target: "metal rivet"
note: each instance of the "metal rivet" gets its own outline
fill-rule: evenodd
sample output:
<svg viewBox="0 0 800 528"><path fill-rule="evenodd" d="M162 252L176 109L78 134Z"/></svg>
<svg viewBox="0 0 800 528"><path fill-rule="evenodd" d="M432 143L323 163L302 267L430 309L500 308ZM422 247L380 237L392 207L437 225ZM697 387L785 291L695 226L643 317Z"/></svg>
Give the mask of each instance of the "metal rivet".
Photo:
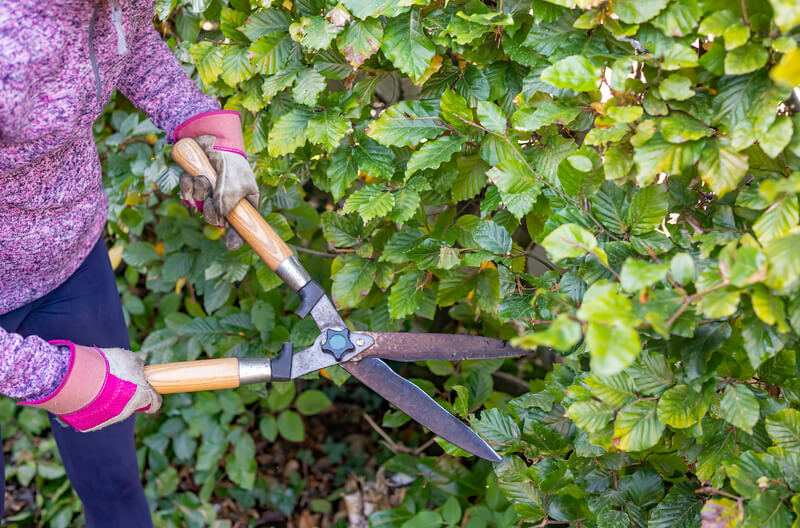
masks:
<svg viewBox="0 0 800 528"><path fill-rule="evenodd" d="M364 339L362 338L358 338L356 341L357 346L359 346L359 347L364 345Z"/></svg>

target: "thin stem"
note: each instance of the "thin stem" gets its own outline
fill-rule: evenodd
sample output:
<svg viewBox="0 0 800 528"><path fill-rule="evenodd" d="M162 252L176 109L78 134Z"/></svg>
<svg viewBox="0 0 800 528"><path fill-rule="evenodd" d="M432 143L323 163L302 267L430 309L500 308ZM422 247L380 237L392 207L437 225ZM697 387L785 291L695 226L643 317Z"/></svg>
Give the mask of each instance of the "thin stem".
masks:
<svg viewBox="0 0 800 528"><path fill-rule="evenodd" d="M308 254L325 258L336 258L338 255L331 253L313 250L308 248L291 244L288 244L290 248L302 253Z"/></svg>
<svg viewBox="0 0 800 528"><path fill-rule="evenodd" d="M688 307L690 304L703 298L704 296L728 286L729 282L726 280L721 283L708 289L694 294L685 298L681 305L671 317L667 320L666 325L669 328Z"/></svg>

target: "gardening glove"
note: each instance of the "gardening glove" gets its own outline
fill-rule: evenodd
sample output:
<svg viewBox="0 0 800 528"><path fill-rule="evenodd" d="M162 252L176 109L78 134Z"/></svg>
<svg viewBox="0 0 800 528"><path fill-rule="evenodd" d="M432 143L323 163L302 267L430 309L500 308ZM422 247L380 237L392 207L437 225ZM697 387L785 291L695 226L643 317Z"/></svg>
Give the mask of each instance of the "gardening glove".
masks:
<svg viewBox="0 0 800 528"><path fill-rule="evenodd" d="M215 226L228 227L225 239L225 246L230 250L238 249L244 242L239 233L229 226L225 219L242 199L246 198L254 207L258 207L259 193L254 174L247 161L243 140L240 116L236 111L214 111L200 114L186 121L177 127L173 135L174 141L187 137L194 138L203 150L217 173L216 187L212 189L208 179L203 176L195 177L184 173L180 179L180 193L184 201L200 210L207 222Z"/></svg>
<svg viewBox="0 0 800 528"><path fill-rule="evenodd" d="M57 340L49 343L59 346L68 346L70 350L70 360L65 377L53 393L38 400L20 402L19 404L42 408L56 415L63 421L82 432L94 431L124 420L135 412L156 413L161 405L161 397L150 385L144 375L144 362L131 351L118 348L99 348L76 345L72 342Z"/></svg>

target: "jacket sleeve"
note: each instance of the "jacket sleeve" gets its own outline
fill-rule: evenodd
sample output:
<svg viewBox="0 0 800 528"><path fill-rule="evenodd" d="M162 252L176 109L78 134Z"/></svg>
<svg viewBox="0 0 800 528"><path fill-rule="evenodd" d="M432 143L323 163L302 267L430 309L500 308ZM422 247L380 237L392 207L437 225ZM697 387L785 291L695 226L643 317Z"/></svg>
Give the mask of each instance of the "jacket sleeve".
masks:
<svg viewBox="0 0 800 528"><path fill-rule="evenodd" d="M23 337L19 334L7 332L0 327L0 393L10 397L29 400L44 397L55 391L67 373L70 357L69 348L52 345L38 336Z"/></svg>
<svg viewBox="0 0 800 528"><path fill-rule="evenodd" d="M150 21L146 25L138 29L129 43L127 61L117 88L138 108L146 113L156 126L165 130L169 139L179 124L191 117L200 113L219 109L218 103L212 98L204 94L184 72L180 64L167 45L160 37Z"/></svg>

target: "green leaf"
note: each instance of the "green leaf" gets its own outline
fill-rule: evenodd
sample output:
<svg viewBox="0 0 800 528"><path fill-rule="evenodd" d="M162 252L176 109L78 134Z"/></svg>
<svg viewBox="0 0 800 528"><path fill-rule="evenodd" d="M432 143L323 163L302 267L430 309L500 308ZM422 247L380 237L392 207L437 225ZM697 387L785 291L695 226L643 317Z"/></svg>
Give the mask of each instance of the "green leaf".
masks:
<svg viewBox="0 0 800 528"><path fill-rule="evenodd" d="M558 88L565 88L577 91L592 91L597 89L601 74L601 69L593 64L583 56L571 56L557 62L543 70L541 74L541 79L546 82Z"/></svg>
<svg viewBox="0 0 800 528"><path fill-rule="evenodd" d="M400 528L439 528L443 523L442 518L439 512L427 510L419 512L410 519L404 522L400 526Z"/></svg>
<svg viewBox="0 0 800 528"><path fill-rule="evenodd" d="M655 446L659 441L664 430L664 426L658 419L656 401L639 401L625 407L617 413L614 428L614 436L618 448L624 451L641 451Z"/></svg>
<svg viewBox="0 0 800 528"><path fill-rule="evenodd" d="M604 430L613 418L613 409L601 402L593 400L587 401L579 401L574 403L569 407L568 412L569 417L575 422L575 425L591 433L598 433Z"/></svg>
<svg viewBox="0 0 800 528"><path fill-rule="evenodd" d="M372 261L355 258L348 261L333 273L333 283L331 292L334 299L339 306L344 307L353 307L358 305L363 297L367 295L374 284L377 271L376 264Z"/></svg>
<svg viewBox="0 0 800 528"><path fill-rule="evenodd" d="M423 77L430 65L435 53L435 46L425 34L417 11L413 9L406 14L389 19L384 31L383 41L380 46L383 52L392 63L416 83Z"/></svg>
<svg viewBox="0 0 800 528"><path fill-rule="evenodd" d="M193 61L196 66L203 84L207 86L211 84L219 77L223 70L223 54L221 49L210 42L205 41L191 45L190 51Z"/></svg>
<svg viewBox="0 0 800 528"><path fill-rule="evenodd" d="M239 46L229 46L223 50L223 55L221 77L228 86L236 87L238 83L242 82L250 78L254 75L250 62L247 49Z"/></svg>
<svg viewBox="0 0 800 528"><path fill-rule="evenodd" d="M620 273L621 281L621 285L624 291L631 293L635 293L640 291L644 288L652 285L665 279L668 269L668 265L664 263L649 262L632 258L628 258L625 262Z"/></svg>
<svg viewBox="0 0 800 528"><path fill-rule="evenodd" d="M800 450L800 412L794 409L784 409L766 418L766 430L775 445L780 448L797 451Z"/></svg>
<svg viewBox="0 0 800 528"><path fill-rule="evenodd" d="M797 250L800 239L800 234L793 233L778 239L774 239L767 244L764 249L769 261L768 276L768 284L782 294L789 294L800 279L800 254Z"/></svg>
<svg viewBox="0 0 800 528"><path fill-rule="evenodd" d="M503 203L508 210L519 220L530 212L541 192L543 185L524 162L518 159L506 159L497 166L488 171L487 175L491 182L497 186Z"/></svg>
<svg viewBox="0 0 800 528"><path fill-rule="evenodd" d="M406 187L394 193L395 199L395 203L394 207L387 217L398 225L402 225L413 217L417 211L421 203L421 197L418 192L410 188Z"/></svg>
<svg viewBox="0 0 800 528"><path fill-rule="evenodd" d="M306 107L298 107L293 110L285 114L278 120L270 131L268 141L268 151L270 156L278 156L291 153L306 143L306 131L309 122L312 116L312 112Z"/></svg>
<svg viewBox="0 0 800 528"><path fill-rule="evenodd" d="M470 126L464 121L473 121L472 111L463 97L451 89L447 89L443 93L440 100L440 106L443 118L457 129L463 132L467 130Z"/></svg>
<svg viewBox="0 0 800 528"><path fill-rule="evenodd" d="M507 119L498 106L493 103L484 101L479 101L477 107L477 114L481 124L486 128L500 134L506 134Z"/></svg>
<svg viewBox="0 0 800 528"><path fill-rule="evenodd" d="M705 143L701 141L676 144L666 142L661 135L657 133L650 139L635 148L634 160L638 168L637 181L640 185L646 185L653 182L658 174L665 173L670 175L679 174L687 167L692 165L697 161Z"/></svg>
<svg viewBox="0 0 800 528"><path fill-rule="evenodd" d="M310 416L320 413L331 405L331 401L326 394L318 390L306 390L299 395L295 403L298 412L306 416Z"/></svg>
<svg viewBox="0 0 800 528"><path fill-rule="evenodd" d="M665 140L671 143L683 143L687 141L692 141L704 138L713 134L713 130L701 122L686 114L680 113L674 113L667 117L661 120L659 124L659 129Z"/></svg>
<svg viewBox="0 0 800 528"><path fill-rule="evenodd" d="M659 92L663 100L672 99L682 101L690 98L694 96L695 92L692 88L692 83L690 79L680 74L672 74L659 83Z"/></svg>
<svg viewBox="0 0 800 528"><path fill-rule="evenodd" d="M497 409L486 409L480 415L479 419L473 420L473 424L476 430L487 440L491 443L508 446L519 440L521 435L519 427L511 417Z"/></svg>
<svg viewBox="0 0 800 528"><path fill-rule="evenodd" d="M453 200L457 202L470 199L476 196L486 184L486 173L489 167L479 156L459 156L456 160L458 175L452 186L452 194Z"/></svg>
<svg viewBox="0 0 800 528"><path fill-rule="evenodd" d="M341 140L346 134L350 127L350 122L340 116L338 112L331 109L324 110L326 111L316 113L308 123L307 136L310 141L320 144L331 151L336 148Z"/></svg>
<svg viewBox="0 0 800 528"><path fill-rule="evenodd" d="M394 195L389 190L387 186L383 184L365 186L351 194L342 210L345 213L358 212L365 222L377 217L384 216L394 207L395 203Z"/></svg>
<svg viewBox="0 0 800 528"><path fill-rule="evenodd" d="M648 528L696 528L700 520L700 512L703 506L703 501L694 493L694 489L687 483L679 483L672 487L665 498L652 511L648 524Z"/></svg>
<svg viewBox="0 0 800 528"><path fill-rule="evenodd" d="M788 32L797 25L800 24L800 7L793 0L770 0L770 3L774 11L774 19L776 24L783 33Z"/></svg>
<svg viewBox="0 0 800 528"><path fill-rule="evenodd" d="M506 255L511 251L512 243L511 238L505 228L494 222L490 221L482 221L472 232L472 237L480 248L495 254L502 255Z"/></svg>
<svg viewBox="0 0 800 528"><path fill-rule="evenodd" d="M700 159L698 169L703 181L720 197L737 187L739 182L748 170L748 157L744 154L736 153L722 146L718 140L714 140L703 149Z"/></svg>
<svg viewBox="0 0 800 528"><path fill-rule="evenodd" d="M378 119L369 124L366 130L367 135L374 139L379 143L386 146L401 146L416 145L423 139L431 139L439 135L447 130L446 126L440 121L438 110L418 101L401 101L385 110Z"/></svg>
<svg viewBox="0 0 800 528"><path fill-rule="evenodd" d="M237 28L252 41L256 41L261 37L276 32L287 31L292 21L291 15L286 10L274 9L262 9L252 14L247 20L246 24Z"/></svg>
<svg viewBox="0 0 800 528"><path fill-rule="evenodd" d="M670 270L669 272L672 278L680 284L685 285L687 284L695 278L696 270L694 260L688 253L679 253L673 257L670 263Z"/></svg>
<svg viewBox="0 0 800 528"><path fill-rule="evenodd" d="M432 141L425 142L419 149L414 151L408 162L405 174L406 179L418 171L426 169L436 169L443 163L449 161L453 154L459 152L464 144L468 140L466 136L459 135L457 136L442 136Z"/></svg>
<svg viewBox="0 0 800 528"><path fill-rule="evenodd" d="M292 411L284 410L277 416L277 426L279 434L288 441L293 442L303 442L305 438L305 432L302 420L298 414Z"/></svg>
<svg viewBox="0 0 800 528"><path fill-rule="evenodd" d="M695 394L687 385L681 384L669 389L661 395L658 405L657 411L659 420L666 425L680 429L685 429L699 422L706 414L708 407L707 403L701 394Z"/></svg>
<svg viewBox="0 0 800 528"><path fill-rule="evenodd" d="M791 141L793 130L791 119L787 116L779 116L776 120L766 131L761 127L756 127L756 136L763 151L771 158L777 157Z"/></svg>
<svg viewBox="0 0 800 528"><path fill-rule="evenodd" d="M615 321L610 323L601 323L589 322L586 334L586 344L591 356L591 367L593 372L599 375L612 375L618 373L635 361L641 350L641 345L638 334L635 329L624 323Z"/></svg>
<svg viewBox="0 0 800 528"><path fill-rule="evenodd" d="M408 252L408 259L415 264L420 269L451 269L459 265L459 254L458 249L451 247L445 243L432 239L426 239L420 244Z"/></svg>
<svg viewBox="0 0 800 528"><path fill-rule="evenodd" d="M732 425L752 435L752 429L759 418L759 407L758 402L753 394L746 385L739 383L733 383L726 387L720 402L720 411L723 418Z"/></svg>
<svg viewBox="0 0 800 528"><path fill-rule="evenodd" d="M553 123L562 125L566 125L573 121L581 112L579 107L569 104L561 102L549 102L536 108L526 108L518 110L512 117L512 125L516 130L525 131L536 132L542 127Z"/></svg>
<svg viewBox="0 0 800 528"><path fill-rule="evenodd" d="M551 347L563 352L569 351L573 346L579 342L582 336L582 330L581 325L564 314L560 314L545 330L538 332L528 334L514 341L515 345L527 348L533 348L538 345Z"/></svg>
<svg viewBox="0 0 800 528"><path fill-rule="evenodd" d="M288 32L277 31L261 37L250 45L249 51L252 63L258 72L267 75L271 75L279 72L285 64L289 56L292 46L292 42Z"/></svg>
<svg viewBox="0 0 800 528"><path fill-rule="evenodd" d="M652 353L644 350L635 364L627 369L627 371L634 381L640 393L647 395L658 395L674 385L674 376L670 366L662 354Z"/></svg>
<svg viewBox="0 0 800 528"><path fill-rule="evenodd" d="M542 242L542 246L546 249L553 261L558 261L568 258L576 258L581 256L596 249L598 245L596 239L592 233L576 224L570 223L563 224L550 233Z"/></svg>
<svg viewBox="0 0 800 528"><path fill-rule="evenodd" d="M639 24L652 19L662 10L666 7L668 0L616 0L613 5L613 12L624 22L630 24Z"/></svg>
<svg viewBox="0 0 800 528"><path fill-rule="evenodd" d="M331 157L327 172L327 177L330 183L330 191L336 201L343 197L350 186L358 177L358 168L355 161L351 155L350 148L342 146L336 149Z"/></svg>
<svg viewBox="0 0 800 528"><path fill-rule="evenodd" d="M724 67L726 75L742 75L752 72L761 68L766 64L768 57L768 51L759 44L751 43L739 47L727 53L724 62Z"/></svg>
<svg viewBox="0 0 800 528"><path fill-rule="evenodd" d="M771 241L782 237L788 234L794 227L798 225L798 201L796 196L792 196L784 198L769 206L753 225L752 227L762 245L766 245Z"/></svg>
<svg viewBox="0 0 800 528"><path fill-rule="evenodd" d="M311 107L315 105L320 92L327 86L325 78L312 68L306 68L297 73L293 95L295 102Z"/></svg>
<svg viewBox="0 0 800 528"><path fill-rule="evenodd" d="M349 24L339 41L339 46L341 51L349 63L355 68L359 67L380 48L384 33L380 20L376 18L368 18L362 21L356 20Z"/></svg>
<svg viewBox="0 0 800 528"><path fill-rule="evenodd" d="M401 319L414 313L422 300L425 275L424 271L414 270L400 276L392 287L389 297L388 303L390 316L394 319Z"/></svg>
<svg viewBox="0 0 800 528"><path fill-rule="evenodd" d="M226 474L236 485L248 491L254 487L257 468L255 444L250 434L246 433L241 433L234 443L234 447L233 456L228 459L225 464Z"/></svg>
<svg viewBox="0 0 800 528"><path fill-rule="evenodd" d="M393 176L395 168L395 155L390 149L379 144L375 141L367 137L361 137L358 145L353 148L353 155L358 165L358 169L369 175L390 180Z"/></svg>
<svg viewBox="0 0 800 528"><path fill-rule="evenodd" d="M306 48L313 50L321 50L329 47L331 41L338 33L341 30L320 16L312 16L310 17L302 17L299 22L295 22L289 27L289 31L293 39Z"/></svg>

